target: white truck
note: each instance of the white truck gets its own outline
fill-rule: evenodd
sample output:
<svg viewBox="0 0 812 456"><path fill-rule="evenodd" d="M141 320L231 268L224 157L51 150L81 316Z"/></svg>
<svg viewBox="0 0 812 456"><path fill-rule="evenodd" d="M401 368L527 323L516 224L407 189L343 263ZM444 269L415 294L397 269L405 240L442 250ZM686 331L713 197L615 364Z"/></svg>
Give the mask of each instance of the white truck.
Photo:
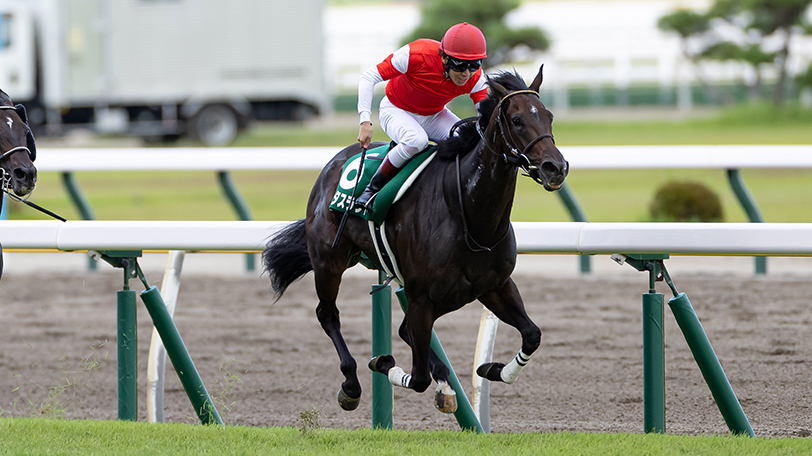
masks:
<svg viewBox="0 0 812 456"><path fill-rule="evenodd" d="M325 86L322 25L323 0L0 0L0 88L9 93L14 101L26 105L32 128L39 134L60 134L75 126L90 127L98 133L139 135L147 139L171 140L187 134L210 146L228 144L252 120L300 120L329 111L331 101Z"/></svg>

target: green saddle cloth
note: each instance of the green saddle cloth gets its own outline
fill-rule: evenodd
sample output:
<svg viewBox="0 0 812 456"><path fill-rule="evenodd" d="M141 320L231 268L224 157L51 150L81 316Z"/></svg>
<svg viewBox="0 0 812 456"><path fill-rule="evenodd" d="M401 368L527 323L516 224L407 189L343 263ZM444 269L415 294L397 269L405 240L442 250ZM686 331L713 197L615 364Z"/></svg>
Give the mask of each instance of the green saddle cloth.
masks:
<svg viewBox="0 0 812 456"><path fill-rule="evenodd" d="M436 146L432 145L412 158L398 173L390 182L385 185L373 200L371 212L359 207L354 207L355 200L363 191L393 145L388 144L367 151L364 163L361 179L353 195L361 155L360 153L348 159L343 168L341 177L338 184L330 205L330 210L344 212L349 208L351 214L356 215L380 225L385 219L389 209L395 201L399 191L405 183L414 181L410 178L417 170L417 174L424 169L424 163L433 158L436 153Z"/></svg>

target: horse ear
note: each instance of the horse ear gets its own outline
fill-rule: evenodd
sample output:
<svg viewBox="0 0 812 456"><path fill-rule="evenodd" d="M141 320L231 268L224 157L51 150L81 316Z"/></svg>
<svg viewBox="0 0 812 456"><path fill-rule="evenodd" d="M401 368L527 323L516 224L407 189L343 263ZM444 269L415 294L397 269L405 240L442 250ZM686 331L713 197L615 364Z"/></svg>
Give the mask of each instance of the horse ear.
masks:
<svg viewBox="0 0 812 456"><path fill-rule="evenodd" d="M27 124L28 122L27 113L25 108L23 104L18 104L15 106L15 110L23 122Z"/></svg>
<svg viewBox="0 0 812 456"><path fill-rule="evenodd" d="M488 79L488 84L490 87L492 92L497 98L502 99L508 94L508 90L506 89L500 84L492 79Z"/></svg>
<svg viewBox="0 0 812 456"><path fill-rule="evenodd" d="M537 75L531 84L529 88L537 92L539 92L540 87L542 83L543 77L543 67L544 65L542 64Z"/></svg>

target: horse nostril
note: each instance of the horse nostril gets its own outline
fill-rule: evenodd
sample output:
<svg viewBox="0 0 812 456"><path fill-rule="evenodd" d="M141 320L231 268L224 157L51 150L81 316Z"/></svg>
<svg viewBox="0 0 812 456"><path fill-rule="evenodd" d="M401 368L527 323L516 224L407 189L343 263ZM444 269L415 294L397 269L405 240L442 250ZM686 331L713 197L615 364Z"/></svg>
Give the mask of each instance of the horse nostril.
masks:
<svg viewBox="0 0 812 456"><path fill-rule="evenodd" d="M18 167L13 169L12 173L15 180L21 182L27 182L36 183L37 177L37 173L35 168Z"/></svg>
<svg viewBox="0 0 812 456"><path fill-rule="evenodd" d="M541 167L543 174L548 175L555 175L560 174L560 170L558 166L551 161L544 161L546 162L542 163Z"/></svg>

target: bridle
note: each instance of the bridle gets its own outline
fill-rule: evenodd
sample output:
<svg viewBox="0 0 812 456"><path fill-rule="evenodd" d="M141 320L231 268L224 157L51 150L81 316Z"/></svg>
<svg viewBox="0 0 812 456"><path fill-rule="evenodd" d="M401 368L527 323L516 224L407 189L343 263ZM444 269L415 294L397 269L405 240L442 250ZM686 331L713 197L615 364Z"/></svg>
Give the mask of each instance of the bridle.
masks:
<svg viewBox="0 0 812 456"><path fill-rule="evenodd" d="M25 204L48 215L61 221L66 222L65 218L28 200L31 195L31 192L24 198L19 197L9 190L11 186L11 173L7 172L4 168L0 167L0 193L4 192L12 199ZM33 163L35 157L34 153L26 146L16 146L4 152L0 153L0 160L4 159L16 152L26 151ZM33 141L33 136L29 128L26 138L30 145ZM16 106L1 105L0 109L8 109L17 110ZM2 201L0 198L0 205L2 205ZM27 129L29 127L25 121Z"/></svg>
<svg viewBox="0 0 812 456"><path fill-rule="evenodd" d="M545 138L549 138L555 143L554 136L550 133L543 133L529 142L520 152L516 144L517 142L509 130L502 123L507 120L502 114L502 107L506 100L516 95L523 94L531 94L539 97L538 92L528 89L511 92L506 95L499 101L495 122L504 142L508 147L509 153L499 153L493 150L486 140L485 143L486 147L494 153L501 156L506 163L520 168L524 171L526 176L530 177L538 183L544 185L538 174L538 167L531 164L526 154L531 150L534 145ZM493 144L496 142L496 130L494 130Z"/></svg>
<svg viewBox="0 0 812 456"><path fill-rule="evenodd" d="M4 159L12 154L16 152L22 151L26 151L33 162L33 155L30 149L26 146L18 146L10 149L4 152L0 153L0 160ZM4 106L0 106L0 109L6 110L7 109L16 110L15 106L2 105ZM2 172L5 173L5 171Z"/></svg>
<svg viewBox="0 0 812 456"><path fill-rule="evenodd" d="M509 139L502 124L502 106L505 101L514 95L523 94L532 94L538 97L538 92L527 89L512 92L504 96L500 101L497 107L497 116L495 121L505 143L509 147L510 154L500 154L492 149L487 140L483 141L486 148L496 155L501 155L506 163L524 170L526 176L530 177L538 183L543 184L540 178L532 171L538 171L538 167L531 165L526 155L536 143L545 138L550 138L554 141L553 135L549 133L543 133L528 143L520 153L515 145L516 141ZM457 191L466 245L472 252L489 252L504 240L510 232L510 225L495 243L489 246L485 246L476 241L470 233L467 223L462 195L459 154L456 158ZM464 123L476 121L476 128L483 140L485 137L477 117L470 117L457 122L451 130L452 135L458 126ZM496 143L496 136L494 132L493 142Z"/></svg>

